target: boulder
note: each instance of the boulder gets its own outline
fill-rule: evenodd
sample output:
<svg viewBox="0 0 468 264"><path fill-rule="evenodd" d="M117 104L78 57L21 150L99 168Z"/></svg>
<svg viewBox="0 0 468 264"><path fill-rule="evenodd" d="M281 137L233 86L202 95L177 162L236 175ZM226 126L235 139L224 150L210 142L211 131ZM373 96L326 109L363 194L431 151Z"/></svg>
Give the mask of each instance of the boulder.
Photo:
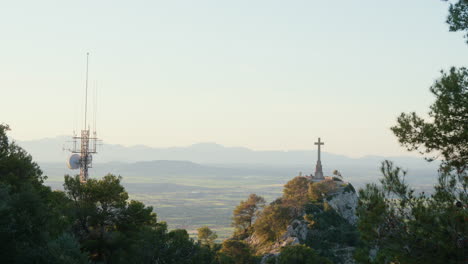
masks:
<svg viewBox="0 0 468 264"><path fill-rule="evenodd" d="M337 213L351 224L356 225L358 219L356 213L356 209L358 202L358 198L356 193L352 185L348 183L348 184L339 188L334 192L327 197L327 202Z"/></svg>

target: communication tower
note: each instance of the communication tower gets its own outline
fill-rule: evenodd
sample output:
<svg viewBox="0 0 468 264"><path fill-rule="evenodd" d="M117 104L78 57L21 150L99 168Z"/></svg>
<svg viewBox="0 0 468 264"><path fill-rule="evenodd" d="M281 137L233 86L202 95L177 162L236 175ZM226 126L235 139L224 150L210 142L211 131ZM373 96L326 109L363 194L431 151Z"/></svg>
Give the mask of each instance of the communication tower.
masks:
<svg viewBox="0 0 468 264"><path fill-rule="evenodd" d="M86 62L86 76L85 91L84 114L84 126L79 136L74 133L73 140L73 147L69 150L72 154L68 160L68 164L69 169L80 169L80 183L86 183L88 179L88 169L92 167L92 155L97 153L96 149L98 141L95 124L91 135L90 128L87 122L88 94L88 80L89 58L89 53L87 53ZM96 112L96 104L94 109Z"/></svg>

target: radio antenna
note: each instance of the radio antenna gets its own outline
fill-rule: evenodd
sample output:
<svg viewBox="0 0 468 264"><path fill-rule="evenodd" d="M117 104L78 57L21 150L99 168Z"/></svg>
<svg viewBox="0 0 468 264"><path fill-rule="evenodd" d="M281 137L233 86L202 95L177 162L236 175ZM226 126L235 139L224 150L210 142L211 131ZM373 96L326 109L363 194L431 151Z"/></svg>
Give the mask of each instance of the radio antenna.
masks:
<svg viewBox="0 0 468 264"><path fill-rule="evenodd" d="M98 83L96 80L95 84L94 97L93 116L94 122L93 127L93 131L94 135L96 135L97 125L97 105L98 87Z"/></svg>
<svg viewBox="0 0 468 264"><path fill-rule="evenodd" d="M84 130L88 129L87 128L87 106L88 88L88 79L89 61L89 52L87 52L86 65L86 76L85 93L85 98L84 121Z"/></svg>
<svg viewBox="0 0 468 264"><path fill-rule="evenodd" d="M89 51L86 54L86 72L85 95L84 124L84 127L81 131L81 135L79 136L75 134L73 136L73 148L69 151L73 153L68 160L68 167L71 169L80 169L80 183L86 183L88 179L88 169L92 167L92 154L97 153L96 148L96 143L98 140L96 136L96 115L97 101L94 102L95 108L94 119L94 128L93 135L90 135L90 128L88 127L87 118L88 81L89 65ZM81 144L76 144L79 142Z"/></svg>

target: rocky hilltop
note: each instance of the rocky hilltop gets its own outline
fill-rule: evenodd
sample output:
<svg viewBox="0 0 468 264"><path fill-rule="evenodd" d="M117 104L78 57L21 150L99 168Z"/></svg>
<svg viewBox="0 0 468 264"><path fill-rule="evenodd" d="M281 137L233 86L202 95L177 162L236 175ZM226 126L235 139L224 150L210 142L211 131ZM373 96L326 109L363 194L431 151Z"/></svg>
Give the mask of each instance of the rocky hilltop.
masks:
<svg viewBox="0 0 468 264"><path fill-rule="evenodd" d="M321 181L312 181L306 177L298 176L286 184L283 192L283 196L274 201L259 212L256 221L244 236L243 240L252 248L256 255L263 255L261 263L277 263L283 249L295 245L304 245L313 249L322 259L321 263L354 263L353 254L358 238L356 227L357 220L356 209L358 199L354 187L340 178L334 177L327 177Z"/></svg>

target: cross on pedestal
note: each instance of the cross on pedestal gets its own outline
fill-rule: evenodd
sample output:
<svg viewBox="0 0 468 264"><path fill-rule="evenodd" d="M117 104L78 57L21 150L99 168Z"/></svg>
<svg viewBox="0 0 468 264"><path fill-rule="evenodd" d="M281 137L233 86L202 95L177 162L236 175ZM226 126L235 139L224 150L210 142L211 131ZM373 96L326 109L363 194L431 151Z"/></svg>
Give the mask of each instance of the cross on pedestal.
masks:
<svg viewBox="0 0 468 264"><path fill-rule="evenodd" d="M324 142L321 142L320 138L318 138L318 142L313 143L316 145L318 145L318 161L322 160L321 159L321 154L320 156L321 152L321 147L319 146L324 145Z"/></svg>
<svg viewBox="0 0 468 264"><path fill-rule="evenodd" d="M314 179L324 179L322 167L321 162L321 145L324 145L323 141L322 143L319 137L318 139L318 142L313 143L318 146L318 158L316 166L315 174Z"/></svg>

